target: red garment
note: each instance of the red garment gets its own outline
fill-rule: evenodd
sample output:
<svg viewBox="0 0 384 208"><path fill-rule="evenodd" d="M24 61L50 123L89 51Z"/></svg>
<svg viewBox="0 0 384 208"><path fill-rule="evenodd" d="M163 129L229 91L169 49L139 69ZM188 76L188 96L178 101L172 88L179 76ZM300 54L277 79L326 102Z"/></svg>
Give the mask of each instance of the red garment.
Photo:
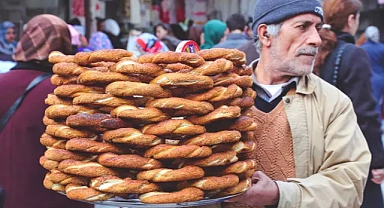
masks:
<svg viewBox="0 0 384 208"><path fill-rule="evenodd" d="M50 83L50 79L47 78L33 89L25 98L20 107L11 118L5 128L0 134L0 183L6 191L6 197L5 208L90 208L94 206L92 205L67 199L66 197L51 190L48 190L43 187L43 180L47 171L40 166L39 159L44 153L46 148L40 144L39 138L45 129L42 119L47 105L43 102L48 93L52 93L55 87ZM31 70L13 70L7 73L0 74L0 116L1 118L14 102L25 90L28 84L36 77L44 73L39 71Z"/></svg>

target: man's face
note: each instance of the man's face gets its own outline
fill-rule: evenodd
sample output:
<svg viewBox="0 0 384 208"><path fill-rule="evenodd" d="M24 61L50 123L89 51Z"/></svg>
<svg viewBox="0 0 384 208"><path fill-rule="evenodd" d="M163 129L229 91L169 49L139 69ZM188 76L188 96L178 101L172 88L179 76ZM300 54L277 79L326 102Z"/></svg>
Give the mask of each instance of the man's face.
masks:
<svg viewBox="0 0 384 208"><path fill-rule="evenodd" d="M6 33L5 36L5 40L9 43L13 42L15 39L15 32L14 28L9 28Z"/></svg>
<svg viewBox="0 0 384 208"><path fill-rule="evenodd" d="M321 18L312 14L304 14L302 15L298 15L283 22L279 33L276 37L272 37L270 51L272 59L274 59L273 67L285 76L301 76L309 74L312 72L316 54L317 54L317 48L321 45L321 40L318 31L321 27Z"/></svg>

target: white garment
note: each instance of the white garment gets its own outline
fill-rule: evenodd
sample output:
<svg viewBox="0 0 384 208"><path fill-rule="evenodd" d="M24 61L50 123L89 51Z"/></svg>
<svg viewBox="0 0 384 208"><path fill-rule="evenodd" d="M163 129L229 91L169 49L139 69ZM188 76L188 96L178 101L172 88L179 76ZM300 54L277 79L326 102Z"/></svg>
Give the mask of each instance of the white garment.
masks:
<svg viewBox="0 0 384 208"><path fill-rule="evenodd" d="M7 72L16 65L16 62L8 61L1 61L0 59L0 73L5 73Z"/></svg>
<svg viewBox="0 0 384 208"><path fill-rule="evenodd" d="M107 19L104 23L104 31L108 32L114 35L114 36L118 36L120 33L120 28L118 24L115 20L111 19Z"/></svg>

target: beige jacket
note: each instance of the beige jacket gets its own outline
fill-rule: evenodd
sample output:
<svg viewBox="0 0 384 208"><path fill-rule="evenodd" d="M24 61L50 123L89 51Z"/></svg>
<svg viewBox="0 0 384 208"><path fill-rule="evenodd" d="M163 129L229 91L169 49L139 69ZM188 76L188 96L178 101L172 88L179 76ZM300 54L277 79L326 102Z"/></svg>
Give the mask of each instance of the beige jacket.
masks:
<svg viewBox="0 0 384 208"><path fill-rule="evenodd" d="M292 132L296 174L297 178L289 178L287 182L277 181L280 194L278 208L358 208L362 204L364 187L367 179L371 157L366 141L358 125L351 101L341 91L312 74L300 78L295 94L283 97L284 104ZM210 207L219 207L213 205Z"/></svg>

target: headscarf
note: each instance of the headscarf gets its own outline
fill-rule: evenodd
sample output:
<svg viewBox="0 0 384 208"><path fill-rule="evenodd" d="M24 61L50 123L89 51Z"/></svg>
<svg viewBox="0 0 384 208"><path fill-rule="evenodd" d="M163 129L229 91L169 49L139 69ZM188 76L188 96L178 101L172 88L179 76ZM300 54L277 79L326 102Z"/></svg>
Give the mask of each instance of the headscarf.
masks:
<svg viewBox="0 0 384 208"><path fill-rule="evenodd" d="M71 37L66 23L61 19L53 15L47 14L38 15L33 18L29 21L21 39L17 46L14 56L14 60L17 61L26 62L34 60L39 61L44 61L48 59L48 55L53 51L59 51L65 54L70 54L72 50L71 47Z"/></svg>
<svg viewBox="0 0 384 208"><path fill-rule="evenodd" d="M2 53L8 55L12 55L14 52L17 45L17 42L15 41L8 43L5 37L7 32L9 28L15 28L15 24L9 21L4 21L0 26L0 53Z"/></svg>
<svg viewBox="0 0 384 208"><path fill-rule="evenodd" d="M80 37L81 37L80 33L71 25L69 24L67 25L70 32L71 38L71 44L76 46L80 46L81 44Z"/></svg>
<svg viewBox="0 0 384 208"><path fill-rule="evenodd" d="M224 35L226 28L226 24L223 22L219 20L210 20L205 24L203 28L204 36L204 43L205 44L201 45L201 49L209 49L213 47L215 45L219 43L221 39Z"/></svg>
<svg viewBox="0 0 384 208"><path fill-rule="evenodd" d="M120 28L118 24L115 20L111 19L107 19L104 23L104 31L108 32L114 35L114 36L118 36L120 33Z"/></svg>
<svg viewBox="0 0 384 208"><path fill-rule="evenodd" d="M136 40L136 47L143 53L141 54L150 53L164 52L169 51L168 47L154 35L149 33L144 33L140 35L139 36Z"/></svg>
<svg viewBox="0 0 384 208"><path fill-rule="evenodd" d="M370 26L366 28L365 33L366 38L371 41L377 43L380 41L380 33L378 28L374 26Z"/></svg>
<svg viewBox="0 0 384 208"><path fill-rule="evenodd" d="M113 46L111 42L106 34L102 32L94 32L89 41L89 49L93 51L95 51L103 49L113 49Z"/></svg>

